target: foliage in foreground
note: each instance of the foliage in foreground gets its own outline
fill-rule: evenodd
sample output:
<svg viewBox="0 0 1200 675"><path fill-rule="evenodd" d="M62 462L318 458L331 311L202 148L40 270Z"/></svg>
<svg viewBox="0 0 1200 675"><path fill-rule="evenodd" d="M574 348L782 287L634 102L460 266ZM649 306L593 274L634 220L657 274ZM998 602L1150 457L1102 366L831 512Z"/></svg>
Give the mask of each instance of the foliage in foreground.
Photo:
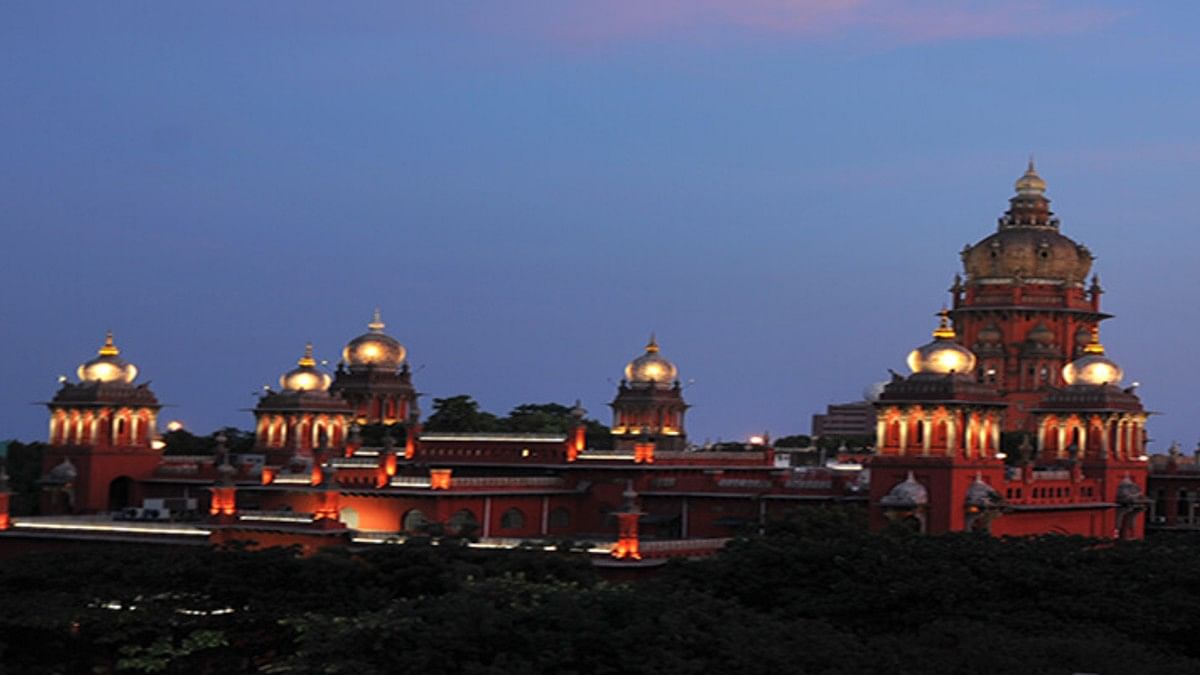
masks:
<svg viewBox="0 0 1200 675"><path fill-rule="evenodd" d="M1191 568L1200 544L1185 539L1119 544L1061 537L1001 541L977 536L926 537L867 534L836 513L812 510L761 535L735 541L723 554L708 560L674 565L652 579L635 584L604 583L584 558L528 552L491 552L419 545L383 546L356 553L332 552L301 559L284 549L259 552L119 547L30 555L0 563L0 669L13 672L330 673L772 673L1165 673L1200 672L1200 648L1191 637L1200 629L1200 583Z"/></svg>

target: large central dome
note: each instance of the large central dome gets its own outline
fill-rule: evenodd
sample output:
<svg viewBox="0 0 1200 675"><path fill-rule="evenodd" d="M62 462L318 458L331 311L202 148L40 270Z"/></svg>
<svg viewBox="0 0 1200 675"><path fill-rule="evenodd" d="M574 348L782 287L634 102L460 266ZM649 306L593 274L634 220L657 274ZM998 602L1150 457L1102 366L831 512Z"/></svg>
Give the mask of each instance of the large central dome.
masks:
<svg viewBox="0 0 1200 675"><path fill-rule="evenodd" d="M1059 233L1059 220L1049 210L1049 199L1045 197L1045 182L1037 173L1031 160L1026 172L1016 183L1017 194L1010 200L1010 210L1000 219L998 232L963 250L962 257L969 283L992 282L1050 282L1068 285L1082 285L1090 271L1093 257L1088 248Z"/></svg>

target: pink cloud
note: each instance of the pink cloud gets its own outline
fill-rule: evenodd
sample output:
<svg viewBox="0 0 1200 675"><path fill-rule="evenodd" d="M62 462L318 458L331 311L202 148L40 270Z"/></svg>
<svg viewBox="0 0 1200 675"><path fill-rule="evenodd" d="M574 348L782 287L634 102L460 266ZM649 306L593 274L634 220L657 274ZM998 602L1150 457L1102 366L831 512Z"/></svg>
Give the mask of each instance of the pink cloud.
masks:
<svg viewBox="0 0 1200 675"><path fill-rule="evenodd" d="M1018 0L1004 3L967 0L599 0L592 2L516 2L506 3L504 14L488 18L491 25L518 32L531 32L561 44L591 46L650 40L709 39L722 33L784 39L834 39L860 34L892 43L915 43L966 39L1045 36L1093 31L1110 25L1126 13L1096 6L1074 8L1049 0Z"/></svg>

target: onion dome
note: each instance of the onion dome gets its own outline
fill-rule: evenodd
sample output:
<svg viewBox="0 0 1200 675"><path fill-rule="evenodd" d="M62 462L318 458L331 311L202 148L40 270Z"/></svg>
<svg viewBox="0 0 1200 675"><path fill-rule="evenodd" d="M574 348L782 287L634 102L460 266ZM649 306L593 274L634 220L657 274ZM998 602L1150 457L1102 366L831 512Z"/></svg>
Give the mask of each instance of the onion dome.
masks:
<svg viewBox="0 0 1200 675"><path fill-rule="evenodd" d="M990 323L982 329L981 329L977 336L978 342L984 344L993 344L1000 343L1003 338L1002 330L994 323Z"/></svg>
<svg viewBox="0 0 1200 675"><path fill-rule="evenodd" d="M1037 173L1031 161L1027 171L1016 183L1017 194L1010 200L1010 208L1000 220L998 232L963 250L962 257L969 285L985 279L1015 281L1033 280L1058 282L1082 287L1091 267L1093 257L1088 248L1059 233L1059 220L1049 210L1050 200L1044 196L1046 183Z"/></svg>
<svg viewBox="0 0 1200 675"><path fill-rule="evenodd" d="M308 342L303 356L297 361L297 366L280 377L280 384L283 389L291 391L326 391L330 386L333 380L330 376L317 368L317 364L313 356L313 349L312 344Z"/></svg>
<svg viewBox="0 0 1200 675"><path fill-rule="evenodd" d="M943 310L939 313L940 319L939 327L932 332L933 341L915 349L908 355L907 362L913 373L932 373L936 374L969 373L975 369L976 357L972 352L955 341L956 335L949 323L948 312Z"/></svg>
<svg viewBox="0 0 1200 675"><path fill-rule="evenodd" d="M1106 357L1103 345L1099 342L1098 327L1093 328L1090 342L1084 348L1084 355L1063 367L1062 373L1063 379L1069 385L1088 385L1093 386L1118 385L1123 377L1123 370L1114 362Z"/></svg>
<svg viewBox="0 0 1200 675"><path fill-rule="evenodd" d="M968 488L965 498L966 503L968 507L974 507L982 509L991 507L1000 504L1003 500L997 491L988 484L982 480L981 472L977 472L976 478Z"/></svg>
<svg viewBox="0 0 1200 675"><path fill-rule="evenodd" d="M913 509L927 505L929 500L927 489L915 479L913 472L910 469L905 480L894 486L880 501L880 505L886 508L901 509Z"/></svg>
<svg viewBox="0 0 1200 675"><path fill-rule="evenodd" d="M120 350L114 345L112 332L108 331L103 345L98 351L97 357L79 366L77 373L80 380L85 382L124 383L131 383L137 378L138 370L134 365L119 358Z"/></svg>
<svg viewBox="0 0 1200 675"><path fill-rule="evenodd" d="M1039 322L1026 336L1029 342L1044 346L1050 345L1054 342L1055 336L1053 331L1043 323Z"/></svg>
<svg viewBox="0 0 1200 675"><path fill-rule="evenodd" d="M375 367L394 370L399 368L406 356L406 351L400 342L383 332L385 325L381 319L378 307L372 320L368 325L368 332L351 340L343 350L343 361L352 368L364 368Z"/></svg>
<svg viewBox="0 0 1200 675"><path fill-rule="evenodd" d="M678 373L676 366L660 354L660 350L653 333L645 349L645 353L629 362L625 369L625 379L632 383L668 384L676 380Z"/></svg>
<svg viewBox="0 0 1200 675"><path fill-rule="evenodd" d="M46 478L47 482L64 484L73 482L77 477L78 473L76 468L69 458L64 458L63 461L51 469L48 473Z"/></svg>

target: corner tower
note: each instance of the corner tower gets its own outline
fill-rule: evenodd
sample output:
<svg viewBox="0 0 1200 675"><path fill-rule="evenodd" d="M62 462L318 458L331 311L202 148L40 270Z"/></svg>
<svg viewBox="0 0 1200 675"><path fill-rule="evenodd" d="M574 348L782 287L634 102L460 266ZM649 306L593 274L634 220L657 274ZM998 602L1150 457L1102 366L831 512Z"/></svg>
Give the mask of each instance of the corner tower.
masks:
<svg viewBox="0 0 1200 675"><path fill-rule="evenodd" d="M42 498L43 513L83 513L121 509L136 502L137 481L150 476L159 462L161 453L157 447L157 415L161 405L146 384L135 384L138 373L136 366L122 359L109 331L96 357L79 366L77 384L64 379L61 387L47 406L50 412L49 446L43 459Z"/></svg>
<svg viewBox="0 0 1200 675"><path fill-rule="evenodd" d="M1089 249L1060 233L1060 222L1049 209L1050 200L1045 196L1046 186L1031 160L1025 173L1017 180L1008 211L999 219L997 232L966 248L961 253L966 278L957 277L952 288L952 317L959 341L979 358L974 372L977 381L994 385L1009 404L1003 430L1033 432L1036 427L1030 413L1051 388L1061 386L1063 367L1082 354L1098 322L1111 316L1100 312L1101 287L1094 275L1089 287L1086 283L1094 258Z"/></svg>

